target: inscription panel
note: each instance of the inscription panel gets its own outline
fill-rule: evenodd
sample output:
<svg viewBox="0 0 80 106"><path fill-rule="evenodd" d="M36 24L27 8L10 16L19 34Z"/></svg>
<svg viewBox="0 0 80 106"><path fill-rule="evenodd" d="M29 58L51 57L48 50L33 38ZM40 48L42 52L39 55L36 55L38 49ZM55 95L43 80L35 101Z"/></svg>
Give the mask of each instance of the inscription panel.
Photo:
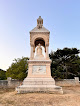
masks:
<svg viewBox="0 0 80 106"><path fill-rule="evenodd" d="M41 65L36 66L38 65L34 65L33 68L32 73L35 74L46 74L46 66L44 65L45 66Z"/></svg>

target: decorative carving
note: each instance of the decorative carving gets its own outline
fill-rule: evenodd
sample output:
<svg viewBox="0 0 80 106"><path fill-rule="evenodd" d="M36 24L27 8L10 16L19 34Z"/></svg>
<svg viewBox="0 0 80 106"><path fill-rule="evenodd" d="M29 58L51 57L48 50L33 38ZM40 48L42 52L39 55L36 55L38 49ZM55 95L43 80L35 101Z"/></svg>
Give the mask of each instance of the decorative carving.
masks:
<svg viewBox="0 0 80 106"><path fill-rule="evenodd" d="M44 34L36 34L32 36L29 37L31 37L30 40L31 38L30 45L34 45L35 40L38 38L42 38L45 42L45 44L49 45L49 36L48 36Z"/></svg>
<svg viewBox="0 0 80 106"><path fill-rule="evenodd" d="M33 66L33 68L32 73L35 74L46 74L46 66L42 66L38 65L40 66Z"/></svg>

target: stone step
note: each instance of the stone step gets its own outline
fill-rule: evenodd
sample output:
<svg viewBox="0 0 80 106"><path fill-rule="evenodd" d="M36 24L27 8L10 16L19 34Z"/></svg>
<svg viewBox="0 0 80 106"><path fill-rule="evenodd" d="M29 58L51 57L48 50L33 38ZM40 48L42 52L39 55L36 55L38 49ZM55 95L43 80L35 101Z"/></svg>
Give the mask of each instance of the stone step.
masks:
<svg viewBox="0 0 80 106"><path fill-rule="evenodd" d="M54 81L54 79L52 78L25 78L24 81Z"/></svg>
<svg viewBox="0 0 80 106"><path fill-rule="evenodd" d="M22 85L18 87L24 87L25 89L26 87L30 87L31 88L31 87L36 87L36 88L41 87L42 88L42 87L55 87L58 88L57 86L54 85L39 85L37 84L37 85L30 85L30 84L28 85L28 84L27 85ZM60 88L60 87L59 88Z"/></svg>
<svg viewBox="0 0 80 106"><path fill-rule="evenodd" d="M55 83L55 81L25 81L24 80L23 85L31 84L29 85L38 85L36 84L41 85L54 85Z"/></svg>
<svg viewBox="0 0 80 106"><path fill-rule="evenodd" d="M63 93L62 88L62 87L57 86L56 87L55 82L53 78L25 78L22 85L16 88L17 93L23 93L36 92L41 92L54 93L61 93L62 94Z"/></svg>
<svg viewBox="0 0 80 106"><path fill-rule="evenodd" d="M36 84L41 85L54 85L55 83L54 79L52 78L26 78L25 80L24 78L23 85L31 84L29 85L38 85Z"/></svg>
<svg viewBox="0 0 80 106"><path fill-rule="evenodd" d="M36 86L29 86L31 85L25 86L23 85L16 88L17 93L23 93L36 92L41 92L54 93L58 93L63 94L62 87L56 86L42 86L42 87L38 85Z"/></svg>

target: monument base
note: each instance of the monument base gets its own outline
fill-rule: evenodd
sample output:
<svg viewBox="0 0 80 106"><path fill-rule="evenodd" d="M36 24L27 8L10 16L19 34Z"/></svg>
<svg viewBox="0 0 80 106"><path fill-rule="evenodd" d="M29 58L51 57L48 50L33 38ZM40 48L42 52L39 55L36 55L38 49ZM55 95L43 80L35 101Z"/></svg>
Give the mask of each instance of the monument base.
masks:
<svg viewBox="0 0 80 106"><path fill-rule="evenodd" d="M29 78L25 78L22 85L16 88L17 93L24 93L37 92L41 92L45 93L43 92L50 93L56 93L63 94L63 92L62 87L58 86L55 85L55 81L52 77L50 78L31 78L27 77Z"/></svg>

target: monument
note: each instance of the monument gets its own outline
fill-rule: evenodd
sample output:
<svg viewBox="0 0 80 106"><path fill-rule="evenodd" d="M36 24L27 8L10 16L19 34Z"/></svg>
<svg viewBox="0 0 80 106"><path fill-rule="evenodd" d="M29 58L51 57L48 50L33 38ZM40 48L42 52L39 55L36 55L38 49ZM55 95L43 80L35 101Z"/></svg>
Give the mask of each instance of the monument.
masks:
<svg viewBox="0 0 80 106"><path fill-rule="evenodd" d="M50 61L48 52L49 44L49 34L50 34L49 30L46 29L43 25L43 20L40 15L39 18L37 20L37 25L34 29L30 31L30 43L31 49L30 60L28 62L28 75L24 80L21 86L20 86L16 88L17 92L17 93L21 93L36 92L41 92L56 93L63 93L62 87L60 87L55 85L55 81L51 76L51 69L50 71L51 59Z"/></svg>

